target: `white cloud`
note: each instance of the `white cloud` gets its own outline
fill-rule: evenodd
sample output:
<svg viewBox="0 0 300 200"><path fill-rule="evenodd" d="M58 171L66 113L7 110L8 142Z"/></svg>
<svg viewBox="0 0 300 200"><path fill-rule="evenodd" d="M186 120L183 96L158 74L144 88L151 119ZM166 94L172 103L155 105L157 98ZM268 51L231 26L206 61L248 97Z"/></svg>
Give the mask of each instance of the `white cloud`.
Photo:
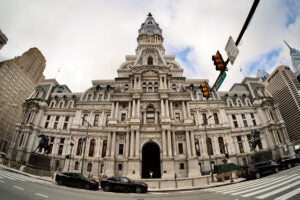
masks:
<svg viewBox="0 0 300 200"><path fill-rule="evenodd" d="M20 55L31 47L38 47L44 55L47 61L47 66L45 72L46 78L55 78L58 68L62 68L56 78L60 84L67 84L73 92L82 92L91 87L91 81L99 79L114 79L117 75L117 69L125 59L125 55L135 54L137 43L138 30L146 18L148 12L152 12L153 16L163 30L164 44L167 54L189 47L192 48L187 57L194 66L196 73L187 69L183 72L189 78L209 78L212 85L218 75L214 68L211 56L219 49L226 59L224 48L230 35L236 39L245 21L253 1L227 0L218 0L204 1L192 0L188 1L180 0L173 1L169 0L140 1L130 0L126 1L70 0L61 1L49 0L40 1L36 0L19 1L15 0L6 1L0 0L0 27L9 39L8 44L0 50L0 59L8 59ZM240 72L240 66L244 67L258 59L263 55L275 49L282 49L275 61L275 65L286 64L291 65L288 49L283 42L284 38L293 47L300 49L299 2L295 1L298 6L294 6L298 14L294 24L286 27L287 16L290 11L282 0L265 0L260 2L252 20L242 39L242 43L239 47L240 53L233 67L229 65L230 70L220 90L227 90L236 82L240 82L246 74ZM277 66L266 66L269 70Z"/></svg>

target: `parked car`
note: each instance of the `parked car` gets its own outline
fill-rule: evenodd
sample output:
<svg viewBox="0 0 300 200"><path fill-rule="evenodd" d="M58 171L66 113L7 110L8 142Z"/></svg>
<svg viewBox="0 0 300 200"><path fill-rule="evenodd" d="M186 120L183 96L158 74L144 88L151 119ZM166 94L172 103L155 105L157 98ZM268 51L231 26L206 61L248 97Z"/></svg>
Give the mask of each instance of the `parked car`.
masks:
<svg viewBox="0 0 300 200"><path fill-rule="evenodd" d="M79 188L94 190L98 190L99 188L99 184L97 181L89 179L85 177L79 173L61 172L57 174L56 175L55 180L58 185L62 185Z"/></svg>
<svg viewBox="0 0 300 200"><path fill-rule="evenodd" d="M300 164L300 157L292 156L285 156L287 157L283 157L277 160L278 165L279 163L279 168L281 169L285 169L290 168L298 164Z"/></svg>
<svg viewBox="0 0 300 200"><path fill-rule="evenodd" d="M257 179L265 175L274 173L278 173L279 171L279 165L275 162L271 160L269 160L267 161L259 162L248 166L246 177L248 179L252 179L256 178Z"/></svg>
<svg viewBox="0 0 300 200"><path fill-rule="evenodd" d="M111 177L101 181L101 185L100 183L102 189L107 192L110 191L118 191L129 192L142 193L146 193L148 190L148 186L146 183L142 182L137 182L125 177Z"/></svg>

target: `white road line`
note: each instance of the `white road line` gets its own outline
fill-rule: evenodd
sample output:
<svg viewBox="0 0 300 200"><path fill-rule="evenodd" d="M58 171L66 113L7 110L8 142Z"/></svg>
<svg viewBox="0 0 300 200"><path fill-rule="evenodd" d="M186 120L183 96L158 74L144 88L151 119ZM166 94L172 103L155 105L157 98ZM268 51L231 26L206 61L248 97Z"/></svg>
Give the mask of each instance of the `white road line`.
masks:
<svg viewBox="0 0 300 200"><path fill-rule="evenodd" d="M11 180L16 180L6 175L1 174L1 176L4 176L2 177L7 178Z"/></svg>
<svg viewBox="0 0 300 200"><path fill-rule="evenodd" d="M4 183L6 181L0 180L0 182Z"/></svg>
<svg viewBox="0 0 300 200"><path fill-rule="evenodd" d="M16 186L12 186L15 188L22 190L25 190L23 188Z"/></svg>
<svg viewBox="0 0 300 200"><path fill-rule="evenodd" d="M289 189L295 186L300 184L300 181L296 181L298 182L295 182L279 189L277 189L273 191L257 197L255 197L259 199L263 199L265 198L281 192L287 189Z"/></svg>
<svg viewBox="0 0 300 200"><path fill-rule="evenodd" d="M272 186L259 190L257 190L253 192L243 195L241 196L243 197L247 197L255 195L260 193L265 192L267 191L283 185L295 180L299 179L299 177L295 177L286 181L281 182Z"/></svg>
<svg viewBox="0 0 300 200"><path fill-rule="evenodd" d="M295 196L295 195L300 193L300 188L298 188L294 190L281 196L274 199L275 200L285 200L290 198L291 197Z"/></svg>
<svg viewBox="0 0 300 200"><path fill-rule="evenodd" d="M272 185L274 185L276 183L281 182L286 179L289 179L295 176L299 176L297 175L299 174L294 174L294 175L287 177L283 179L278 180L268 183L265 184L260 187L266 187ZM250 188L252 189L245 190L231 194L232 195L239 195L245 193L251 192L257 190L257 187L253 187L255 188ZM297 178L299 177L295 177Z"/></svg>
<svg viewBox="0 0 300 200"><path fill-rule="evenodd" d="M39 193L35 193L35 195L40 196L47 198L49 197L47 196Z"/></svg>

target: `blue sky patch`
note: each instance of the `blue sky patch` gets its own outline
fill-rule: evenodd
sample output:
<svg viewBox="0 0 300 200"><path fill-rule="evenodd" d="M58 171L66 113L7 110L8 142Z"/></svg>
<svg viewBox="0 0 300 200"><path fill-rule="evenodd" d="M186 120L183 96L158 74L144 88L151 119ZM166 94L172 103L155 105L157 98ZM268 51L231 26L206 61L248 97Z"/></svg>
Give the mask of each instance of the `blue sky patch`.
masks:
<svg viewBox="0 0 300 200"><path fill-rule="evenodd" d="M181 61L183 64L182 68L183 67L185 67L194 72L195 72L195 68L191 61L187 58L188 54L190 53L192 49L189 47L187 47L185 48L180 51L175 52L173 53L177 59Z"/></svg>
<svg viewBox="0 0 300 200"><path fill-rule="evenodd" d="M278 57L281 50L281 48L278 48L260 56L258 59L246 65L246 68L247 74L256 74L257 70L260 69L266 70L267 69L274 67L274 66L276 63Z"/></svg>
<svg viewBox="0 0 300 200"><path fill-rule="evenodd" d="M284 1L283 1L287 8L287 16L285 26L288 27L290 26L288 25L294 24L296 20L297 16L299 13L299 1L298 3L294 0L286 0Z"/></svg>

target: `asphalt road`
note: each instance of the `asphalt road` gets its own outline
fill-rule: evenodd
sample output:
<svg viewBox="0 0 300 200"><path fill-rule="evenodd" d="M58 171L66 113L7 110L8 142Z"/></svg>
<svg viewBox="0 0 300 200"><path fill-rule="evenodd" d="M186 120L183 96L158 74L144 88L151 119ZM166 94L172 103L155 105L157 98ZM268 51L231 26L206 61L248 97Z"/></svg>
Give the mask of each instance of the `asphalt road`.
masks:
<svg viewBox="0 0 300 200"><path fill-rule="evenodd" d="M278 198L279 199L300 200L300 165L291 169L279 172L280 173L261 178L262 179L248 181L225 186L211 188L200 190L169 192L151 192L144 194L125 193L103 192L102 190L96 191L92 191L67 187L63 186L59 186L54 183L37 179L0 168L0 200L178 200L212 200L216 199L229 200L243 200L264 199L269 200Z"/></svg>

